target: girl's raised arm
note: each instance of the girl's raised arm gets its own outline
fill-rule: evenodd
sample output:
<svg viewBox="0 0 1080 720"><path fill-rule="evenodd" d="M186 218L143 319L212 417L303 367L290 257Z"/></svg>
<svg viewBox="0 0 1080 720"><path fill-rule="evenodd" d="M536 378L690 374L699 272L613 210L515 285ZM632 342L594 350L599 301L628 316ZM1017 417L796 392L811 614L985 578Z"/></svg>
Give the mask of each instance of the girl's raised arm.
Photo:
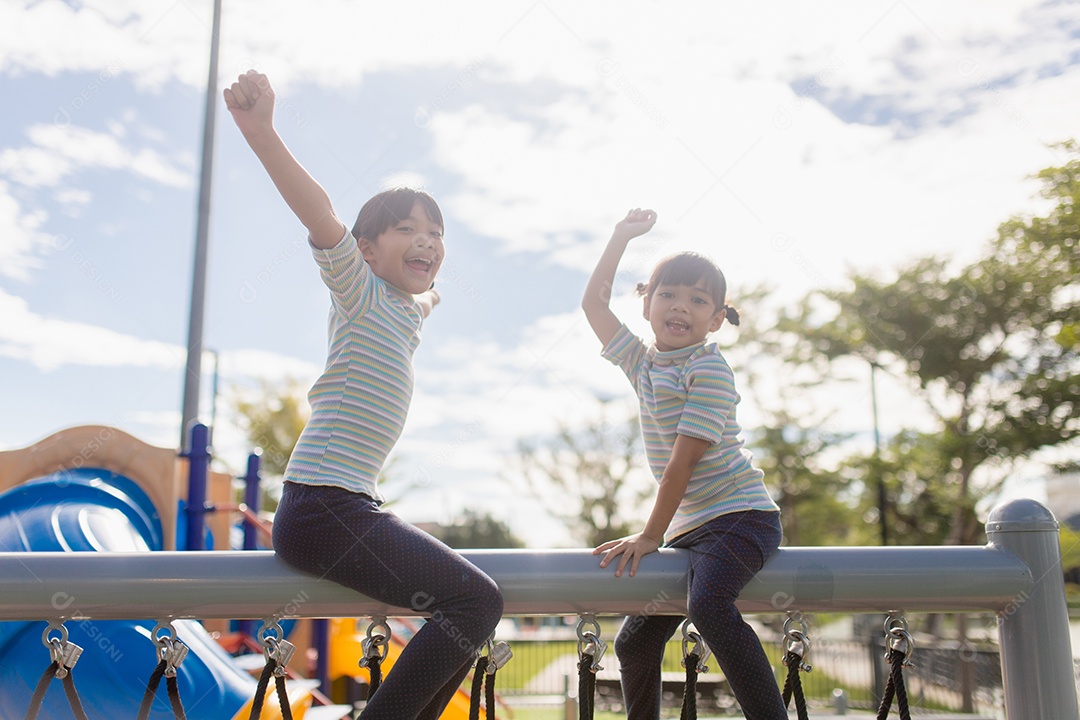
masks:
<svg viewBox="0 0 1080 720"><path fill-rule="evenodd" d="M336 217L328 195L322 187L293 156L273 127L274 91L265 75L250 70L224 91L226 105L247 142L263 165L282 197L307 229L314 246L325 249L333 247L341 241L346 229L343 223Z"/></svg>
<svg viewBox="0 0 1080 720"><path fill-rule="evenodd" d="M634 209L629 211L626 217L616 225L612 235L587 284L582 301L582 307L591 326L598 339L606 346L614 336L621 324L620 320L610 309L610 297L616 270L628 243L631 239L649 231L656 222L656 213L651 210Z"/></svg>

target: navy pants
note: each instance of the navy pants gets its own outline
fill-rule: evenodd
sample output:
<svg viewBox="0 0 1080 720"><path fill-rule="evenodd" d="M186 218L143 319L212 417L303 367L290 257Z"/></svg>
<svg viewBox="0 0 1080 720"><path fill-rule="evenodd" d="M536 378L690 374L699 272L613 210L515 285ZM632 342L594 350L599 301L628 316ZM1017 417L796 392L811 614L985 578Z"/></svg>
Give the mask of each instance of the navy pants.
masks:
<svg viewBox="0 0 1080 720"><path fill-rule="evenodd" d="M502 594L493 580L446 545L387 511L367 496L336 487L304 485L286 482L273 526L273 545L278 556L288 564L317 577L317 581L333 581L389 605L421 611L431 616L407 645L361 715L364 720L436 720L462 682L502 615Z"/></svg>
<svg viewBox="0 0 1080 720"><path fill-rule="evenodd" d="M747 720L787 720L788 716L770 663L755 632L744 620L734 604L739 594L777 549L783 535L778 512L747 511L720 516L672 541L668 546L689 549L688 616L713 653ZM624 699L629 720L658 720L660 711L661 687L661 666L665 645L684 621L682 617L645 615L626 618L615 640L615 650L620 663Z"/></svg>

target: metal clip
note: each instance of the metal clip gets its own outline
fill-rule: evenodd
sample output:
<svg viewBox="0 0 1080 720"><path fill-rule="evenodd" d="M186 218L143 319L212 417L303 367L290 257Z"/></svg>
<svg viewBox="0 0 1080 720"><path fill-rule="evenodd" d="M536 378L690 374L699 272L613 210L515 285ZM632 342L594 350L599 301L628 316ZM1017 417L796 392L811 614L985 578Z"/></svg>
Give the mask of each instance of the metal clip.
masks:
<svg viewBox="0 0 1080 720"><path fill-rule="evenodd" d="M699 654L696 669L697 673L704 673L708 671L708 667L706 663L711 654L711 650L700 634L695 631L688 630L692 623L687 618L682 625L682 651L683 655L681 663L682 668L686 668L686 662L691 652L690 645L694 644Z"/></svg>
<svg viewBox="0 0 1080 720"><path fill-rule="evenodd" d="M286 674L286 667L295 652L296 647L284 639L284 631L275 616L264 620L256 635L263 648L267 660L275 662L274 676L283 678Z"/></svg>
<svg viewBox="0 0 1080 720"><path fill-rule="evenodd" d="M591 672L596 673L604 668L599 664L607 648L607 644L599 637L600 627L593 615L583 615L577 627L579 657L592 656L593 660L590 666ZM586 624L591 624L596 630L584 630Z"/></svg>
<svg viewBox="0 0 1080 720"><path fill-rule="evenodd" d="M915 648L914 639L908 631L908 625L905 618L890 615L885 622L887 652L884 656L887 660L889 656L888 649L904 654L905 658L901 666L907 668L916 667L911 661Z"/></svg>
<svg viewBox="0 0 1080 720"><path fill-rule="evenodd" d="M286 674L286 668L295 652L296 648L294 645L286 640L278 640L274 638L267 638L266 643L267 647L266 652L267 659L275 662L274 676L283 678Z"/></svg>
<svg viewBox="0 0 1080 720"><path fill-rule="evenodd" d="M810 651L811 643L807 634L807 625L800 615L789 615L784 624L784 631L786 639L786 652L799 657L798 668L805 672L812 672L812 666L804 661L805 657ZM788 662L786 655L782 662L787 666ZM797 622L799 629L793 627Z"/></svg>
<svg viewBox="0 0 1080 720"><path fill-rule="evenodd" d="M50 651L50 657L52 661L57 663L58 668L55 673L55 678L64 679L77 662L83 650L80 646L68 641L68 632L65 626L61 623L50 622L42 634L42 642ZM60 637L50 637L52 630L56 630L60 633Z"/></svg>
<svg viewBox="0 0 1080 720"><path fill-rule="evenodd" d="M166 666L164 672L164 676L168 678L176 677L178 669L183 662L189 652L189 648L183 642L166 639L164 642L165 647L159 650L160 658L166 661Z"/></svg>
<svg viewBox="0 0 1080 720"><path fill-rule="evenodd" d="M489 675L494 675L498 669L500 669L512 658L513 654L509 645L505 642L501 641L496 644L489 639L487 643L488 655L488 662L485 672Z"/></svg>
<svg viewBox="0 0 1080 720"><path fill-rule="evenodd" d="M389 641L392 633L384 617L373 618L367 629L366 637L361 643L363 655L358 666L367 668L376 662L380 663L386 658L389 648ZM383 632L375 632L377 627Z"/></svg>
<svg viewBox="0 0 1080 720"><path fill-rule="evenodd" d="M51 659L59 665L54 677L62 679L68 675L70 670L74 667L83 651L82 647L70 642L62 642L54 637L51 641Z"/></svg>
<svg viewBox="0 0 1080 720"><path fill-rule="evenodd" d="M151 638L158 649L157 654L160 660L164 660L166 664L164 676L171 679L176 676L177 670L189 652L188 647L177 639L175 629L170 622L158 622L151 632ZM159 634L159 630L167 630L169 635L165 636Z"/></svg>

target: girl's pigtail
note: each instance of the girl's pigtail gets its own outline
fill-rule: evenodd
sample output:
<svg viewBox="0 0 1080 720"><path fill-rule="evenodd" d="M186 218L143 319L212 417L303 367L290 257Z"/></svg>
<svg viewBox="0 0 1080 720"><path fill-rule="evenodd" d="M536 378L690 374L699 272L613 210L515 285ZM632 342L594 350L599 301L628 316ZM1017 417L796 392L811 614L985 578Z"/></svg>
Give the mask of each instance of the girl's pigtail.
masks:
<svg viewBox="0 0 1080 720"><path fill-rule="evenodd" d="M724 309L727 321L734 326L739 326L740 322L739 312L733 307L728 305L724 305Z"/></svg>
<svg viewBox="0 0 1080 720"><path fill-rule="evenodd" d="M648 283L638 283L636 286L636 291L639 296L643 297L647 296L648 292Z"/></svg>

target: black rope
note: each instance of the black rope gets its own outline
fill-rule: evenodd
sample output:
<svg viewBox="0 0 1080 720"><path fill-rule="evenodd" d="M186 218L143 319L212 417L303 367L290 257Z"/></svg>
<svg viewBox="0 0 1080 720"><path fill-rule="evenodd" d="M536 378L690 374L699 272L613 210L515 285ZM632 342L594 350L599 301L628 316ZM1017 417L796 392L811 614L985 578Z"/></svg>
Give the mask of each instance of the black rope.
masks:
<svg viewBox="0 0 1080 720"><path fill-rule="evenodd" d="M798 720L809 720L799 672L801 668L802 656L794 652L788 651L784 659L784 663L788 669L783 691L784 708L788 707L791 698L794 697Z"/></svg>
<svg viewBox="0 0 1080 720"><path fill-rule="evenodd" d="M158 663L148 681L137 718L139 720L146 720L149 716L151 708L160 680L164 675L167 665L167 661L163 658Z"/></svg>
<svg viewBox="0 0 1080 720"><path fill-rule="evenodd" d="M680 720L697 720L697 709L696 702L697 694L696 687L698 676L698 665L701 657L695 652L690 652L684 659L684 664L686 671L682 707Z"/></svg>
<svg viewBox="0 0 1080 720"><path fill-rule="evenodd" d="M902 670L906 656L903 652L896 649L890 649L888 653L887 658L891 666L891 670L880 706L878 711L877 720L887 720L894 694L897 702L897 707L901 720L910 720L907 697L903 677Z"/></svg>
<svg viewBox="0 0 1080 720"><path fill-rule="evenodd" d="M269 685L270 676L275 676L275 686L283 720L292 720L291 707L288 701L284 675L276 675L277 661L270 657L264 667L259 679L249 718L249 720L257 720L261 715L265 695Z"/></svg>
<svg viewBox="0 0 1080 720"><path fill-rule="evenodd" d="M59 662L53 661L46 670L39 680L36 686L26 715L24 720L34 720L37 716L44 699L45 694L51 681L59 667Z"/></svg>
<svg viewBox="0 0 1080 720"><path fill-rule="evenodd" d="M50 683L60 668L59 661L53 661L38 681L24 720L35 720L43 703L45 695ZM69 704L77 720L88 720L80 699L76 690L70 668L68 668L62 682Z"/></svg>
<svg viewBox="0 0 1080 720"><path fill-rule="evenodd" d="M259 678L248 720L256 720L260 718L265 694L271 677L276 666L276 662L272 659L268 659Z"/></svg>
<svg viewBox="0 0 1080 720"><path fill-rule="evenodd" d="M186 714L180 699L178 685L177 675L173 675L166 678L167 691L172 709L173 709L175 720L186 720Z"/></svg>
<svg viewBox="0 0 1080 720"><path fill-rule="evenodd" d="M582 654L579 664L579 686L578 691L579 713L579 720L592 720L594 715L595 674L592 670L593 654Z"/></svg>
<svg viewBox="0 0 1080 720"><path fill-rule="evenodd" d="M471 695L470 712L469 716L470 720L479 720L480 699L482 694L485 671L486 671L488 660L487 656L481 656L477 660L473 675L471 690Z"/></svg>
<svg viewBox="0 0 1080 720"><path fill-rule="evenodd" d="M292 720L291 707L288 700L286 686L286 680L284 675L275 674L275 682L280 709L283 720Z"/></svg>
<svg viewBox="0 0 1080 720"><path fill-rule="evenodd" d="M371 700L381 683L382 678L381 665L381 658L376 655L368 660L369 678L368 700Z"/></svg>
<svg viewBox="0 0 1080 720"><path fill-rule="evenodd" d="M495 691L495 678L498 667L493 667L492 673L487 673L485 700L486 702L486 720L495 720L495 708L496 704Z"/></svg>
<svg viewBox="0 0 1080 720"><path fill-rule="evenodd" d="M74 683L70 667L67 673L62 680L63 686L72 710L77 720L88 720L87 716L83 708Z"/></svg>

